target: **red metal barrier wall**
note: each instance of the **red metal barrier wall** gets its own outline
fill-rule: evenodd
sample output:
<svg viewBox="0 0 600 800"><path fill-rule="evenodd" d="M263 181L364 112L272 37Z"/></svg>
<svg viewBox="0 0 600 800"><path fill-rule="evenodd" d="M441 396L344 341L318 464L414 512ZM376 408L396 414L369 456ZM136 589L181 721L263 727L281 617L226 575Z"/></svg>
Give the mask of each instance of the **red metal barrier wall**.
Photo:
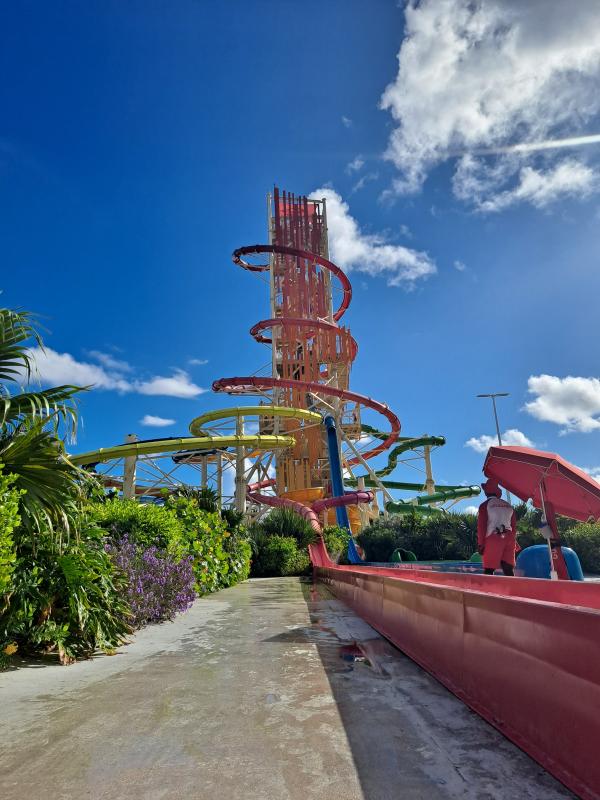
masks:
<svg viewBox="0 0 600 800"><path fill-rule="evenodd" d="M581 797L600 800L600 612L595 608L493 593L493 583L510 584L511 579L494 579L489 591L467 588L478 583L462 575L463 585L454 579L444 586L421 575L406 579L344 568L317 567L316 573L331 589L369 623ZM537 581L527 580L533 594L538 594Z"/></svg>

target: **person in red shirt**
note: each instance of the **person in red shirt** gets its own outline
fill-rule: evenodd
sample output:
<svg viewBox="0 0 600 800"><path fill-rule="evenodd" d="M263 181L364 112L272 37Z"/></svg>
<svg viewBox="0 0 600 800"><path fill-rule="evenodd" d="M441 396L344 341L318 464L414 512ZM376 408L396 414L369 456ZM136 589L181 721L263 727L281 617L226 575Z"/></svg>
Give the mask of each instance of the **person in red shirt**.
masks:
<svg viewBox="0 0 600 800"><path fill-rule="evenodd" d="M478 543L478 552L482 555L485 574L493 574L496 569L501 568L505 576L514 576L517 526L515 512L511 505L501 498L501 490L495 481L489 479L481 484L487 499L479 506L477 531Z"/></svg>

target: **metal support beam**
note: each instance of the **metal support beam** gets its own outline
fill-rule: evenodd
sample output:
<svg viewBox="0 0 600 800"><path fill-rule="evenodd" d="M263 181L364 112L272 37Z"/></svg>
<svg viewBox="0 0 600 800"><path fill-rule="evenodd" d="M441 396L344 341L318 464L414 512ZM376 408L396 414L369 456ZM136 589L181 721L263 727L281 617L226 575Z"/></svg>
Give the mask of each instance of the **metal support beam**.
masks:
<svg viewBox="0 0 600 800"><path fill-rule="evenodd" d="M246 489L245 466L245 448L242 446L236 448L236 467L235 490L235 507L238 512L245 513L246 509ZM236 433L239 437L244 435L244 419L240 414L236 421Z"/></svg>
<svg viewBox="0 0 600 800"><path fill-rule="evenodd" d="M137 455L129 456L124 459L123 498L130 499L135 498L136 494L136 471ZM138 438L136 434L128 434L125 439L125 443L137 442Z"/></svg>

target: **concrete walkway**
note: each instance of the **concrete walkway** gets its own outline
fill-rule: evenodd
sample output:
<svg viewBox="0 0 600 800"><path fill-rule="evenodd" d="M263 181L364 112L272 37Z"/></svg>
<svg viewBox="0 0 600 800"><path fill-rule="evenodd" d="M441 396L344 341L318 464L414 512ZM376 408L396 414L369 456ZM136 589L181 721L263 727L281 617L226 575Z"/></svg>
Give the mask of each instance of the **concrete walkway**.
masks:
<svg viewBox="0 0 600 800"><path fill-rule="evenodd" d="M199 601L175 622L145 629L121 653L68 667L30 666L0 675L1 736L0 741L0 795L3 800L70 800L82 798L121 800L197 800L369 800L463 798L467 800L543 798L549 800L572 797L568 791L320 587L294 579L254 580Z"/></svg>

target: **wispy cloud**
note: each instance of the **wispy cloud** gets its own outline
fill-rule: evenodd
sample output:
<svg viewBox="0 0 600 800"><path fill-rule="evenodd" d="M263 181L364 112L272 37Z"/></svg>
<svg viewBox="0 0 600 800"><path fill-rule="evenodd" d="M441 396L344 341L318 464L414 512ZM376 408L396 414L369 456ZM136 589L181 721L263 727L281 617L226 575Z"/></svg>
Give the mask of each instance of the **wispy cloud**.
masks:
<svg viewBox="0 0 600 800"><path fill-rule="evenodd" d="M107 368L119 372L129 372L133 369L131 365L124 360L116 359L112 355L96 350L87 351L87 355Z"/></svg>
<svg viewBox="0 0 600 800"><path fill-rule="evenodd" d="M201 366L205 365L209 363L207 359L190 358L187 363L192 366Z"/></svg>
<svg viewBox="0 0 600 800"><path fill-rule="evenodd" d="M380 174L376 171L364 174L354 185L350 193L351 195L361 190L366 184L370 182L378 179L379 175Z"/></svg>
<svg viewBox="0 0 600 800"><path fill-rule="evenodd" d="M341 120L343 125L347 128L348 128L352 127L353 123L352 119L351 119L346 116L342 115Z"/></svg>
<svg viewBox="0 0 600 800"><path fill-rule="evenodd" d="M358 154L352 161L348 163L345 169L348 174L352 174L361 170L365 163L364 159Z"/></svg>
<svg viewBox="0 0 600 800"><path fill-rule="evenodd" d="M402 286L409 289L414 287L416 282L429 277L437 272L435 264L428 254L399 245L388 243L382 234L367 234L362 232L356 219L352 216L348 205L334 189L325 187L314 191L310 196L325 197L327 204L327 217L330 249L333 260L346 270L351 269L371 275L385 276L389 286Z"/></svg>
<svg viewBox="0 0 600 800"><path fill-rule="evenodd" d="M456 259L453 263L454 268L459 272L463 272L467 270L467 267L465 263L460 260Z"/></svg>
<svg viewBox="0 0 600 800"><path fill-rule="evenodd" d="M165 427L173 425L176 421L173 419L164 418L157 416L146 414L140 421L140 425L151 427Z"/></svg>

